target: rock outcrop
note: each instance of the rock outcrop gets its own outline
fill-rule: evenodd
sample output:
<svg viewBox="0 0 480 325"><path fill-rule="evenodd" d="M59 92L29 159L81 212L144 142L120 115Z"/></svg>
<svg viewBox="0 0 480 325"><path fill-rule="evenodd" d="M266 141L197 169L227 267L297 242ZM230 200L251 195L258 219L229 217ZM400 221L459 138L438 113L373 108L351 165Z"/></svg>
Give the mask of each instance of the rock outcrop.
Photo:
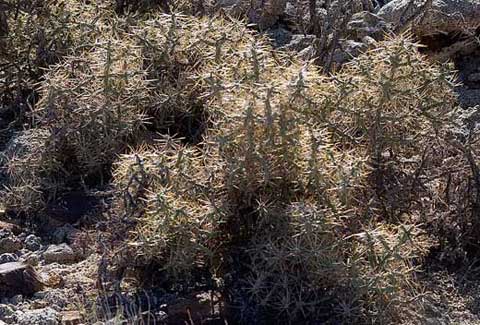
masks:
<svg viewBox="0 0 480 325"><path fill-rule="evenodd" d="M397 29L401 29L410 26L416 35L421 36L427 36L442 33L449 33L477 29L480 25L480 0L394 0L382 7L379 11L377 15L387 22L393 24Z"/></svg>

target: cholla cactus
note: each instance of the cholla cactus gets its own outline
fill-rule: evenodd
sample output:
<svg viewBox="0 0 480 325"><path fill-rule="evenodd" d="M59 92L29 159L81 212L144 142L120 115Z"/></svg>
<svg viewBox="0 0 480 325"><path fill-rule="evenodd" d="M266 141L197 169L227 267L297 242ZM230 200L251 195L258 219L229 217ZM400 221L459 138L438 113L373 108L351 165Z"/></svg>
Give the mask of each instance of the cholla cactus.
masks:
<svg viewBox="0 0 480 325"><path fill-rule="evenodd" d="M4 207L17 213L38 213L44 208L49 192L52 193L56 191L56 185L48 180L47 175L56 169L56 162L45 151L50 135L50 131L43 129L35 129L17 133L9 142L0 157L0 162L1 172L4 177L3 188L0 192L0 196L2 200Z"/></svg>
<svg viewBox="0 0 480 325"><path fill-rule="evenodd" d="M122 267L156 267L171 288L183 284L186 289L199 280L216 290L222 282L227 303L237 308L245 323L249 305L263 314L275 314L288 323L326 320L353 323L398 323L408 317L409 304L415 306L419 286L414 276L442 228L437 213L465 229L473 222L478 205L477 145L475 132L465 133L462 144L454 133L459 115L455 102L453 77L448 66L428 63L406 34L385 41L329 76L311 62L304 62L294 55L273 50L265 39L229 17L202 18L178 14L148 14L114 16L114 1L100 2L100 13L95 15L92 3L84 14L79 12L80 2L75 1L64 31L70 36L67 50L42 57L48 60L32 115L31 130L16 134L2 154L3 202L21 212L43 206L49 192L61 191L86 179L94 179L93 186L108 185L111 172L116 195L110 211L111 221L123 226L112 231L113 241L129 259ZM274 16L283 9L284 1L252 2L245 9L259 15ZM475 242L475 231L462 232L469 242ZM336 43L335 39L322 32L325 41ZM27 47L20 38L15 41L19 48ZM437 232L425 233L425 223ZM99 273L108 269L104 258ZM189 3L180 1L170 4L185 5ZM90 22L82 25L79 16ZM195 277L199 270L204 278Z"/></svg>
<svg viewBox="0 0 480 325"><path fill-rule="evenodd" d="M238 25L219 20L195 19L179 16L161 16L148 22L140 38L158 84L167 89L174 79L177 93L202 93L202 107L209 115L209 126L199 149L163 144L155 145L119 163L116 176L121 202L117 207L121 213L136 216L137 224L132 240L138 256L160 260L169 274L175 276L189 274L196 267L209 267L212 276L234 279L236 264L223 263L222 268L215 268L216 262L230 260L227 246L241 243L248 271L235 283L228 283L233 303L237 303L236 288L264 312L282 313L289 320L320 319L325 297L336 307L331 317L349 322L369 319L375 315L379 321L399 321L416 289L412 284L417 264L432 243L416 223L404 226L408 216L418 220L427 207L417 204L416 196L430 195L424 186L413 185L436 168L435 153L427 150L436 141L447 147L449 130L455 124L451 75L446 67L427 64L407 37L387 40L334 76L325 76L313 66L281 53L273 52L265 43ZM395 206L393 185L398 190L412 192ZM171 70L170 62L175 62L181 69ZM387 178L402 172L408 176ZM157 49L163 49L162 55L155 55ZM369 281L374 273L375 281Z"/></svg>
<svg viewBox="0 0 480 325"><path fill-rule="evenodd" d="M102 175L104 166L111 164L116 155L125 148L127 138L139 130L143 122L143 111L154 97L149 94L149 86L143 66L141 51L134 43L123 40L110 39L99 43L87 54L80 58L73 57L52 69L45 77L42 87L42 100L37 104L36 116L39 124L50 129L52 134L52 143L50 150L66 163L73 162L77 166L65 166L67 171L86 177L90 175Z"/></svg>

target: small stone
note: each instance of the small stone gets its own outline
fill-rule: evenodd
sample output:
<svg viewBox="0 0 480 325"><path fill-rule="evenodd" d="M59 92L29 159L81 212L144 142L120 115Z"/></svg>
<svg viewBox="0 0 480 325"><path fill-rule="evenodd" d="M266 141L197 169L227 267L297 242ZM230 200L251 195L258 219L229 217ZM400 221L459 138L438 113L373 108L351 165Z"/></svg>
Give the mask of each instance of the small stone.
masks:
<svg viewBox="0 0 480 325"><path fill-rule="evenodd" d="M4 222L5 221L0 221L0 231L3 230L7 230L11 232L16 235L20 234L21 230L21 229L18 225L10 223Z"/></svg>
<svg viewBox="0 0 480 325"><path fill-rule="evenodd" d="M30 265L33 266L37 266L39 263L40 259L39 255L38 255L34 253L30 253L30 254L24 256L22 259L25 263Z"/></svg>
<svg viewBox="0 0 480 325"><path fill-rule="evenodd" d="M9 253L5 253L0 255L0 264L2 264L11 262L15 262L19 259L18 258L16 255Z"/></svg>
<svg viewBox="0 0 480 325"><path fill-rule="evenodd" d="M24 300L22 295L20 294L18 295L16 295L11 298L10 299L10 303L14 305L17 305L23 302L23 300Z"/></svg>
<svg viewBox="0 0 480 325"><path fill-rule="evenodd" d="M56 288L63 286L64 282L64 280L62 276L55 272L50 272L47 277L46 283L49 287Z"/></svg>
<svg viewBox="0 0 480 325"><path fill-rule="evenodd" d="M316 35L312 35L294 34L296 35L292 35L290 42L283 47L288 50L293 51L299 52L311 46L316 39Z"/></svg>
<svg viewBox="0 0 480 325"><path fill-rule="evenodd" d="M32 234L27 236L24 242L25 248L26 248L31 251L36 251L41 249L41 247L42 247L40 238Z"/></svg>
<svg viewBox="0 0 480 325"><path fill-rule="evenodd" d="M77 325L81 323L82 321L82 317L79 311L65 311L61 313L62 325Z"/></svg>
<svg viewBox="0 0 480 325"><path fill-rule="evenodd" d="M68 264L73 263L78 259L72 248L68 245L64 243L59 245L50 245L44 253L43 256L47 264L51 263Z"/></svg>
<svg viewBox="0 0 480 325"><path fill-rule="evenodd" d="M22 248L22 244L20 240L14 235L12 231L5 229L0 229L0 254L5 253L13 253L21 249Z"/></svg>

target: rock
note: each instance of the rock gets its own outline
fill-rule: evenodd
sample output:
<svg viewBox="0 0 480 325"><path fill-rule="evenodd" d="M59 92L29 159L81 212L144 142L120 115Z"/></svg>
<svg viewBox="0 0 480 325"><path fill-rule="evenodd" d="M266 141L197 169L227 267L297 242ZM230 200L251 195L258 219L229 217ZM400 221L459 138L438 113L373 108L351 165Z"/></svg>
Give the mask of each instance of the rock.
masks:
<svg viewBox="0 0 480 325"><path fill-rule="evenodd" d="M273 45L275 48L282 47L289 43L291 41L292 37L292 33L289 31L283 28L279 27L280 28L270 29L267 32L267 34L272 41Z"/></svg>
<svg viewBox="0 0 480 325"><path fill-rule="evenodd" d="M53 309L49 307L46 308L26 311L21 312L17 311L14 315L16 319L16 324L21 325L33 325L31 324L40 325L55 325L60 324L60 320L61 318L60 314Z"/></svg>
<svg viewBox="0 0 480 325"><path fill-rule="evenodd" d="M286 6L287 0L253 0L249 1L239 0L220 0L217 5L229 14L235 16L244 16L248 18L249 22L257 25L259 29L264 30L273 26L283 14Z"/></svg>
<svg viewBox="0 0 480 325"><path fill-rule="evenodd" d="M19 259L18 258L16 255L9 253L5 253L0 255L0 264L2 264L11 262L15 262Z"/></svg>
<svg viewBox="0 0 480 325"><path fill-rule="evenodd" d="M49 287L54 288L58 288L64 285L64 281L63 277L59 274L55 272L51 271L53 272L49 272L46 278L46 283Z"/></svg>
<svg viewBox="0 0 480 325"><path fill-rule="evenodd" d="M168 310L167 312L169 320L175 320L173 321L183 320L186 322L191 318L195 324L196 323L213 316L213 314L218 312L218 310L212 310L212 305L215 305L215 301L212 301L212 298L216 299L208 292L197 292L199 293L194 293L188 296L177 299L174 303L168 305Z"/></svg>
<svg viewBox="0 0 480 325"><path fill-rule="evenodd" d="M70 224L65 224L65 225L56 229L53 234L52 238L56 244L67 243L69 244L73 242L76 236L79 232L79 230L74 227Z"/></svg>
<svg viewBox="0 0 480 325"><path fill-rule="evenodd" d="M283 47L287 50L293 51L300 52L305 49L312 45L313 42L317 39L315 35L311 35L295 34L296 35L292 35L291 41L286 45Z"/></svg>
<svg viewBox="0 0 480 325"><path fill-rule="evenodd" d="M69 245L64 243L59 245L50 245L44 253L43 256L47 264L50 263L68 264L76 262L77 256Z"/></svg>
<svg viewBox="0 0 480 325"><path fill-rule="evenodd" d="M9 300L10 304L15 305L17 305L23 302L24 300L23 296L20 294L14 296Z"/></svg>
<svg viewBox="0 0 480 325"><path fill-rule="evenodd" d="M480 105L480 89L472 89L465 87L457 87L456 90L458 97L460 105L465 108L473 107L479 105Z"/></svg>
<svg viewBox="0 0 480 325"><path fill-rule="evenodd" d="M351 40L344 40L340 42L340 47L337 49L335 51L332 58L332 62L336 67L340 66L349 61L353 58L356 57L367 50L368 46L365 44L360 42L356 42Z"/></svg>
<svg viewBox="0 0 480 325"><path fill-rule="evenodd" d="M14 234L17 235L21 233L21 229L18 225L10 223L4 222L5 221L0 221L0 231L2 230L6 230L10 231Z"/></svg>
<svg viewBox="0 0 480 325"><path fill-rule="evenodd" d="M77 325L81 323L83 318L80 313L81 312L75 311L63 311L65 312L61 312L61 315L62 325Z"/></svg>
<svg viewBox="0 0 480 325"><path fill-rule="evenodd" d="M7 321L5 322L10 322L11 319L14 314L15 310L13 306L9 304L0 304L0 320Z"/></svg>
<svg viewBox="0 0 480 325"><path fill-rule="evenodd" d="M3 230L0 230L0 254L5 253L13 253L21 249L22 248L22 244L20 240L9 230L5 229L1 229Z"/></svg>
<svg viewBox="0 0 480 325"><path fill-rule="evenodd" d="M41 243L41 239L38 237L32 234L29 234L25 239L24 244L25 248L31 251L35 251L40 250L42 246Z"/></svg>
<svg viewBox="0 0 480 325"><path fill-rule="evenodd" d="M36 300L40 300L47 303L51 307L56 309L61 310L67 307L67 305L71 303L71 298L66 294L65 290L52 288L48 288L48 290L41 291L34 294L33 297Z"/></svg>
<svg viewBox="0 0 480 325"><path fill-rule="evenodd" d="M354 14L351 19L347 25L347 32L352 38L356 40L360 40L367 36L371 37L378 40L383 38L384 34L392 30L392 26L388 24L381 18L379 16L367 11L365 11Z"/></svg>
<svg viewBox="0 0 480 325"><path fill-rule="evenodd" d="M424 5L431 0L393 0L379 10L378 16L388 23L392 23L399 28L404 28L411 25L414 33L419 36L428 36L443 33L462 32L465 30L475 30L480 24L480 0L432 0L430 9L425 14Z"/></svg>
<svg viewBox="0 0 480 325"><path fill-rule="evenodd" d="M0 264L0 297L12 297L19 294L27 296L33 295L35 292L39 291L43 288L43 284L39 276L32 266L19 262L9 262L11 263Z"/></svg>
<svg viewBox="0 0 480 325"><path fill-rule="evenodd" d="M39 255L38 255L34 253L30 253L22 257L22 261L29 265L36 266L39 264L40 259Z"/></svg>

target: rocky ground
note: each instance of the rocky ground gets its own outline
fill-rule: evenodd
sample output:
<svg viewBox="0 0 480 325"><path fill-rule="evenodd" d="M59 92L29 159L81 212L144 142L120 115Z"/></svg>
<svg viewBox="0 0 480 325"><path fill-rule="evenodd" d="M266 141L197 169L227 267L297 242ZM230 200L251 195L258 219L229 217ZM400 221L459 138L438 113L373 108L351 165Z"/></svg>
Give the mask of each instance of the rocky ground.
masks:
<svg viewBox="0 0 480 325"><path fill-rule="evenodd" d="M101 263L101 251L96 228L91 225L84 226L77 223L57 223L47 231L35 231L0 216L0 324L76 324L105 323L105 318L110 318L110 323L120 323L112 303L98 295L98 267ZM474 0L429 2L432 15L417 20L416 9L423 7L423 2L410 6L406 0L395 0L388 3L377 1L359 8L345 26L348 37L337 40L339 45L332 53L330 60L334 66L341 66L353 56L374 46L376 41L389 31L398 31L415 20L413 31L426 46L424 52L435 60L452 60L459 71L459 81L463 84L458 87L459 101L464 108L480 105L480 45L478 41L480 20L480 3ZM480 283L476 278L480 269L473 267L450 270L441 267L427 271L423 276L426 289L423 298L429 307L416 313L419 324L480 324ZM134 306L143 306L126 313L136 320L128 323L198 323L211 322L223 323L220 316L222 309L221 298L209 292L201 292L189 297L174 296L163 293L148 292L140 299L147 300ZM293 27L293 21L301 20L310 21L310 16L299 15L295 1L290 1L277 12L267 16L255 11L250 12L249 19L271 38L275 47L298 52L306 59L318 57L315 44L321 40L316 34ZM324 8L318 8L318 16L326 20L329 12ZM465 16L461 24L454 17Z"/></svg>

